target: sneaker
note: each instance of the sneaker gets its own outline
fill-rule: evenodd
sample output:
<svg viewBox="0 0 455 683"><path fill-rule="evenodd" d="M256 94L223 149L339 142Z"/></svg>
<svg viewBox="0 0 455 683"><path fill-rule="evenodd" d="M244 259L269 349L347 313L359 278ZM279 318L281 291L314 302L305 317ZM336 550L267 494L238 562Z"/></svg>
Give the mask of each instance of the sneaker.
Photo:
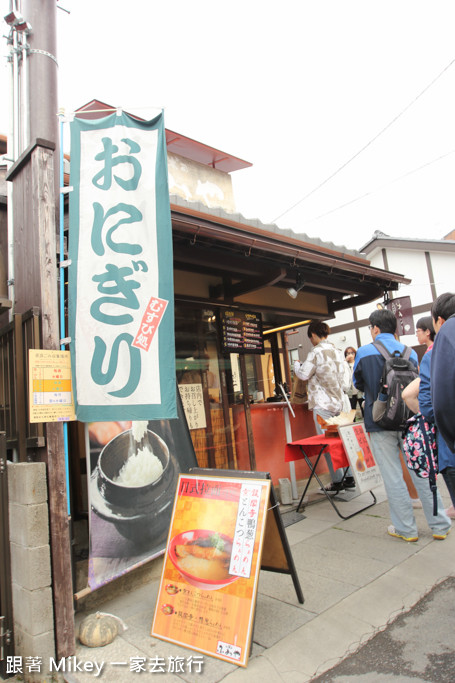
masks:
<svg viewBox="0 0 455 683"><path fill-rule="evenodd" d="M390 536L391 536L402 539L403 540L409 542L414 542L418 541L418 537L407 537L400 534L396 532L395 528L393 525L389 525L387 531Z"/></svg>
<svg viewBox="0 0 455 683"><path fill-rule="evenodd" d="M354 477L346 477L343 483L345 488L354 488L356 487L356 483L355 482Z"/></svg>
<svg viewBox="0 0 455 683"><path fill-rule="evenodd" d="M442 533L433 534L433 538L436 540L445 540L450 532L450 527L446 532Z"/></svg>
<svg viewBox="0 0 455 683"><path fill-rule="evenodd" d="M445 510L445 512L449 518L454 519L455 519L455 508L452 504L450 507Z"/></svg>

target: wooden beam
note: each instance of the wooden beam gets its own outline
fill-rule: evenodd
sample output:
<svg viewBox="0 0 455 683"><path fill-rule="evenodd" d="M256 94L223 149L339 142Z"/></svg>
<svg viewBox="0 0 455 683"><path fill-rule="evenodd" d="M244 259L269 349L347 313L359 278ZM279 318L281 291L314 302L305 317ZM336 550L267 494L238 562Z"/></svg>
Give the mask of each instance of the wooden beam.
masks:
<svg viewBox="0 0 455 683"><path fill-rule="evenodd" d="M286 268L279 268L267 273L261 277L250 277L241 281L231 284L226 284L220 285L210 288L210 294L212 298L222 298L228 301L233 301L236 297L256 291L265 287L272 286L286 277L287 273Z"/></svg>
<svg viewBox="0 0 455 683"><path fill-rule="evenodd" d="M46 462L47 468L52 570L53 583L54 621L57 657L67 657L75 653L75 639L70 533L67 506L65 455L62 423L50 422L47 425L47 446L39 451L40 458ZM39 283L35 283L40 294L42 341L43 349L59 349L59 323L57 295L58 291L56 253L56 215L55 204L53 151L38 146L32 153L31 164L32 195L30 199L32 208L34 225L30 227L39 231Z"/></svg>
<svg viewBox="0 0 455 683"><path fill-rule="evenodd" d="M245 291L240 293L223 288L221 284L213 288L213 298L217 299L224 295L225 300L253 290L248 288L255 278L259 285L265 273L280 271L285 260L277 255L276 258L255 255L248 257L243 253L234 252L226 246L214 248L199 243L190 247L177 241L174 236L174 268L178 270L208 274L221 277L227 272L232 280L236 281L232 287L246 287ZM347 295L369 295L371 301L377 297L379 288L381 294L386 285L379 279L369 275L363 276L338 269L329 270L325 267L318 267L318 263L302 262L300 268L305 280L305 290L312 293L322 294L330 297L331 292L333 299ZM287 288L295 284L295 272L287 266L285 275L274 283L278 287ZM387 289L396 290L399 285L394 281L387 283ZM266 282L265 286L275 286Z"/></svg>
<svg viewBox="0 0 455 683"><path fill-rule="evenodd" d="M356 296L354 297L350 297L346 299L342 299L335 302L329 303L329 309L331 313L335 313L335 312L348 309L356 306L360 306L367 303L371 303L373 297L369 296ZM378 291L377 297L380 297L383 292Z"/></svg>
<svg viewBox="0 0 455 683"><path fill-rule="evenodd" d="M19 462L27 462L26 440L27 434L27 393L25 389L27 379L25 375L24 353L22 315L16 313L13 320L15 330L14 334L15 342L15 350L14 354L16 383L16 424L18 445L17 446Z"/></svg>

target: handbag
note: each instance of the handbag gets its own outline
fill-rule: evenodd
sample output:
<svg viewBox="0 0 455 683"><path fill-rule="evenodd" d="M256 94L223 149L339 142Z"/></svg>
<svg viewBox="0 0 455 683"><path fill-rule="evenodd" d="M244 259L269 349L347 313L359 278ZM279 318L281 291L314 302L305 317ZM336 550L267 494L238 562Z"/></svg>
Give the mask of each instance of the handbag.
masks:
<svg viewBox="0 0 455 683"><path fill-rule="evenodd" d="M437 515L437 493L436 476L438 472L438 458L436 434L436 426L425 418L421 413L417 413L407 420L403 433L403 452L406 458L408 468L414 471L416 475L422 478L428 478L431 490L433 494L433 515Z"/></svg>
<svg viewBox="0 0 455 683"><path fill-rule="evenodd" d="M350 413L351 409L351 404L348 395L344 392L343 391L342 406L342 412L345 413Z"/></svg>
<svg viewBox="0 0 455 683"><path fill-rule="evenodd" d="M297 404L301 404L306 403L308 399L307 390L307 380L302 380L295 375L294 377L291 396L291 403Z"/></svg>

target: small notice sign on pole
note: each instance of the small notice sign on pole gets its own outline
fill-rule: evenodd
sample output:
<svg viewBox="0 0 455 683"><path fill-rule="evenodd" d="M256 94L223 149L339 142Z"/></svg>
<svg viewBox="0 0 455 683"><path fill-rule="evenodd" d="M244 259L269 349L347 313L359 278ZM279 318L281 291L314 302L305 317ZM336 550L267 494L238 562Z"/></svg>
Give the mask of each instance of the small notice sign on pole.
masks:
<svg viewBox="0 0 455 683"><path fill-rule="evenodd" d="M29 349L29 419L31 423L62 421L71 421L76 419L72 388L70 352L62 350L47 350Z"/></svg>
<svg viewBox="0 0 455 683"><path fill-rule="evenodd" d="M247 665L251 644L258 580L271 483L268 479L188 475L180 474L172 516L168 541L151 632L152 636L243 666Z"/></svg>

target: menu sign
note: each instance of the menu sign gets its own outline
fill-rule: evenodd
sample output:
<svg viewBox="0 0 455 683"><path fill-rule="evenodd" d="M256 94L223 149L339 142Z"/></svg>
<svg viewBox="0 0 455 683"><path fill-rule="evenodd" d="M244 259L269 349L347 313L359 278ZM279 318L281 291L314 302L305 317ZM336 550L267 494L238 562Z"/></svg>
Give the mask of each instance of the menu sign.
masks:
<svg viewBox="0 0 455 683"><path fill-rule="evenodd" d="M192 475L180 475L174 505L167 547L151 632L153 636L241 666L247 665L251 642L259 573L271 485L271 480Z"/></svg>
<svg viewBox="0 0 455 683"><path fill-rule="evenodd" d="M352 423L354 424L343 425L338 427L338 434L342 440L345 452L350 464L357 488L360 493L368 491L382 484L382 478L372 452L367 434L364 427L364 423Z"/></svg>
<svg viewBox="0 0 455 683"><path fill-rule="evenodd" d="M220 314L221 340L222 348L222 353L251 353L264 354L264 344L262 328L262 319L261 314L242 311L222 310Z"/></svg>

